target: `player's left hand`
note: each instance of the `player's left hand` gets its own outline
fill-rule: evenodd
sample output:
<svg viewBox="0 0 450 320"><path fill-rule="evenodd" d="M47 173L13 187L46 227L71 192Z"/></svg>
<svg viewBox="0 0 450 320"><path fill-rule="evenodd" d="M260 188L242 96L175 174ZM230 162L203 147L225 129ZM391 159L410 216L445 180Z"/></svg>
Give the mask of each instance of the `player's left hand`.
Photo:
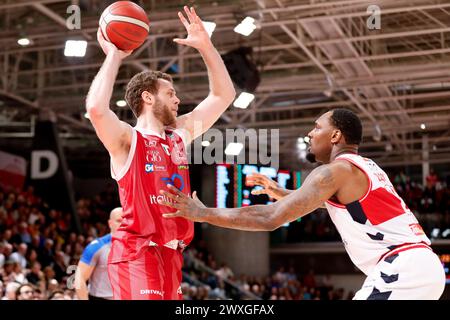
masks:
<svg viewBox="0 0 450 320"><path fill-rule="evenodd" d="M199 49L211 44L211 41L207 32L201 20L196 13L194 8L192 6L190 9L186 6L184 6L184 10L187 17L187 20L182 12L178 12L178 16L185 27L188 34L185 39L174 38L173 41L179 44L190 46L194 48Z"/></svg>
<svg viewBox="0 0 450 320"><path fill-rule="evenodd" d="M181 217L197 222L201 222L204 215L204 211L203 211L206 207L198 198L195 190L192 195L192 198L183 193L178 189L172 185L166 185L169 191L161 190L160 194L164 195L168 201L162 200L158 201L161 204L178 210L173 213L162 214L164 218L170 218Z"/></svg>

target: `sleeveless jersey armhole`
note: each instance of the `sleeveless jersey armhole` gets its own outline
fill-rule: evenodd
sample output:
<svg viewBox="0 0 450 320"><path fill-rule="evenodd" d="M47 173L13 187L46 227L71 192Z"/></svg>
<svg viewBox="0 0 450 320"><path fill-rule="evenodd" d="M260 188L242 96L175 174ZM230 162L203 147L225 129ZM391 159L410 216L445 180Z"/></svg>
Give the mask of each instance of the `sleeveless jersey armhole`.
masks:
<svg viewBox="0 0 450 320"><path fill-rule="evenodd" d="M121 180L129 170L132 160L133 160L136 148L137 140L137 134L136 130L132 127L132 137L131 141L130 150L125 164L121 169L117 175L115 172L111 161L110 160L111 176L111 177L117 181Z"/></svg>
<svg viewBox="0 0 450 320"><path fill-rule="evenodd" d="M372 182L367 172L358 164L354 161L350 159L346 158L342 158L335 159L336 162L336 160L343 161L347 161L354 165L355 166L365 174L369 182L368 189L364 195L359 199L358 200L360 203L366 199L372 189ZM327 200L327 203L335 207L342 208L346 209L346 206L342 204L336 203L330 200Z"/></svg>

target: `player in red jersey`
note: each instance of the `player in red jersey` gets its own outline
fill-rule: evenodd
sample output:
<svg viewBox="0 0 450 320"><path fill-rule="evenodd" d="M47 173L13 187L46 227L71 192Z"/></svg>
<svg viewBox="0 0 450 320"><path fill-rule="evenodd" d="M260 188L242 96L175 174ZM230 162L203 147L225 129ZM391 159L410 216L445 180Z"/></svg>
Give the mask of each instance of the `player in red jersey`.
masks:
<svg viewBox="0 0 450 320"><path fill-rule="evenodd" d="M157 203L162 198L158 191L169 185L173 185L186 194L190 195L189 174L186 153L186 147L191 141L211 127L234 99L235 92L231 79L219 54L213 45L200 19L193 8L183 7L187 18L181 12L177 13L188 34L186 39L173 39L176 43L193 47L199 51L207 67L210 85L209 95L190 113L177 117L177 112L180 101L177 96L170 76L164 73L155 71L144 71L134 76L128 84L126 91L126 100L138 120L135 128L119 119L109 106L115 80L121 63L132 52L124 52L119 50L98 32L98 40L106 56L104 63L92 84L86 102L87 112L99 138L110 154L112 177L117 180L120 198L124 213L122 223L113 237L108 267L114 299L178 299L182 297L180 286L182 261L182 249L193 239L193 223L183 218L173 220L163 219L161 214L173 211ZM196 128L201 124L201 130L194 131L194 123Z"/></svg>

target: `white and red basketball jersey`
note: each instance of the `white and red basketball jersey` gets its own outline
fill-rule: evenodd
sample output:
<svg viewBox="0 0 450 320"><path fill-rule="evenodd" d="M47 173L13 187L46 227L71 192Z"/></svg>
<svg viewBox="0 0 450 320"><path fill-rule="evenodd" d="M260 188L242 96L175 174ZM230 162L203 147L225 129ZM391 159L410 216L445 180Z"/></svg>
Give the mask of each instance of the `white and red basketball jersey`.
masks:
<svg viewBox="0 0 450 320"><path fill-rule="evenodd" d="M186 148L181 136L176 131L167 129L162 137L154 132L133 128L131 146L125 166L117 173L111 168L112 177L118 182L120 201L124 211L122 223L113 236L111 249L109 258L112 263L123 261L134 260L145 247L150 245L167 246L176 249L181 241L181 245L187 245L191 242L194 232L194 226L192 222L182 218L163 218L162 214L176 211L174 209L159 204L158 200L165 196L160 195L160 190L167 190L167 184L173 185L186 194L190 195L190 184Z"/></svg>
<svg viewBox="0 0 450 320"><path fill-rule="evenodd" d="M423 231L416 218L396 192L386 173L372 160L355 154L344 154L337 157L334 161L349 161L365 173L369 180L369 188L365 195L357 201L344 205L336 203L330 200L326 202L326 207L332 220L341 236L347 252L355 265L367 275L375 266L383 255L397 246L408 243L425 243L429 245L430 241Z"/></svg>

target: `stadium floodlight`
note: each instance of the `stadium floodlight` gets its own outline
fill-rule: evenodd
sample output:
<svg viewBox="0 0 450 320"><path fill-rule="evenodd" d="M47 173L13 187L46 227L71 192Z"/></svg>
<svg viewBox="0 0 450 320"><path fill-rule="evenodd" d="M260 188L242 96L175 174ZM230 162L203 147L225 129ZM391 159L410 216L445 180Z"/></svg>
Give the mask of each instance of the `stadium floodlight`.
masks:
<svg viewBox="0 0 450 320"><path fill-rule="evenodd" d="M298 145L297 145L300 151L301 149L302 151L307 149L307 144L303 142L302 143L298 143Z"/></svg>
<svg viewBox="0 0 450 320"><path fill-rule="evenodd" d="M445 229L442 233L442 237L445 238L450 235L450 229Z"/></svg>
<svg viewBox="0 0 450 320"><path fill-rule="evenodd" d="M236 156L240 154L240 153L243 148L243 144L241 143L236 143L232 142L234 143L229 143L225 150L225 154L228 155Z"/></svg>
<svg viewBox="0 0 450 320"><path fill-rule="evenodd" d="M249 36L256 28L256 27L255 23L254 25L255 19L251 17L246 17L241 23L237 25L234 29L235 32L241 34L245 36Z"/></svg>
<svg viewBox="0 0 450 320"><path fill-rule="evenodd" d="M250 103L254 100L255 96L253 94L245 92L242 92L236 100L234 101L233 106L237 108L241 108L244 109L248 107Z"/></svg>
<svg viewBox="0 0 450 320"><path fill-rule="evenodd" d="M68 57L84 57L86 52L87 44L87 42L83 40L67 40L65 46L64 55Z"/></svg>
<svg viewBox="0 0 450 320"><path fill-rule="evenodd" d="M116 106L121 107L125 107L127 104L128 103L124 100L120 100L116 101Z"/></svg>
<svg viewBox="0 0 450 320"><path fill-rule="evenodd" d="M426 127L425 123L422 123L420 126L421 129L424 130L426 129Z"/></svg>
<svg viewBox="0 0 450 320"><path fill-rule="evenodd" d="M310 141L309 137L305 136L307 137L299 137L297 140L297 147L300 151L304 151L307 150L309 141Z"/></svg>
<svg viewBox="0 0 450 320"><path fill-rule="evenodd" d="M440 229L438 228L433 228L431 232L431 237L434 238L438 238L440 231Z"/></svg>
<svg viewBox="0 0 450 320"><path fill-rule="evenodd" d="M31 44L31 40L28 38L25 37L18 39L17 43L22 46L27 46Z"/></svg>

